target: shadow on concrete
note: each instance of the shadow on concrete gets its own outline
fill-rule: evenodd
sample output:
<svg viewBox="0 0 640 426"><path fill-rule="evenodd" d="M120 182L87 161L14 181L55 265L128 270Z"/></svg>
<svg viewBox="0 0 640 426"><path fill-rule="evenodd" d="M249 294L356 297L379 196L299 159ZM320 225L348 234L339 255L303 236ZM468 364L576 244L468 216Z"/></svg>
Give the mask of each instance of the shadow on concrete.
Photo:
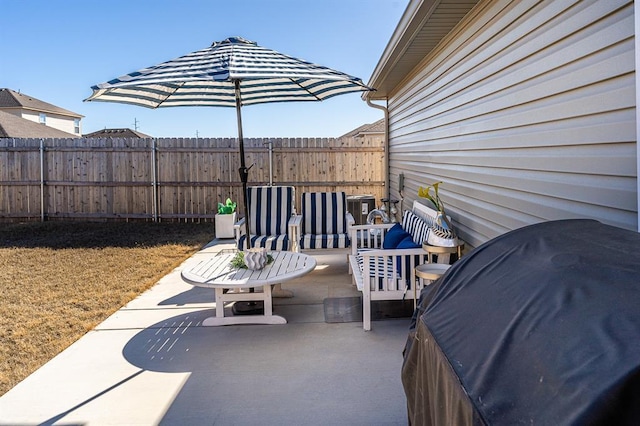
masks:
<svg viewBox="0 0 640 426"><path fill-rule="evenodd" d="M202 320L211 314L211 309L172 317L142 330L127 343L122 352L126 360L142 370L173 373L191 373L189 378L179 392L164 417L162 424L323 424L406 425L405 399L400 381L402 355L408 320L391 320L378 323L373 331L364 333L359 323L328 324L322 323L202 327Z"/></svg>
<svg viewBox="0 0 640 426"><path fill-rule="evenodd" d="M159 306L183 306L191 304L214 303L215 301L215 292L211 289L199 287L193 287L193 288L166 299L158 303Z"/></svg>

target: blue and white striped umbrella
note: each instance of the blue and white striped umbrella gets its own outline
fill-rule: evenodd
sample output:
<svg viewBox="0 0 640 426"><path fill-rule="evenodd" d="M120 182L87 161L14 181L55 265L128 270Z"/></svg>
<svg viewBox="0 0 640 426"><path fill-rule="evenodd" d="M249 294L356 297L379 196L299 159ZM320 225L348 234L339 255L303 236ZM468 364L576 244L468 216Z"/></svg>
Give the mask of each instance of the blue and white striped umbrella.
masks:
<svg viewBox="0 0 640 426"><path fill-rule="evenodd" d="M338 71L279 53L239 37L232 37L220 42L215 42L209 47L161 64L140 70L92 87L93 93L86 101L100 101L132 104L152 108L190 106L211 106L236 107L241 165L239 171L243 187L247 233L249 220L246 193L248 171L245 162L241 115L241 106L272 102L307 101L319 101L341 94L373 90L364 84L360 79Z"/></svg>
<svg viewBox="0 0 640 426"><path fill-rule="evenodd" d="M220 42L215 42L209 47L161 64L140 70L92 87L93 93L87 100L127 103L151 108L183 106L216 106L237 107L236 82L240 85L240 106L272 102L305 101L320 101L341 94L371 90L358 78L265 48L239 37L233 37Z"/></svg>

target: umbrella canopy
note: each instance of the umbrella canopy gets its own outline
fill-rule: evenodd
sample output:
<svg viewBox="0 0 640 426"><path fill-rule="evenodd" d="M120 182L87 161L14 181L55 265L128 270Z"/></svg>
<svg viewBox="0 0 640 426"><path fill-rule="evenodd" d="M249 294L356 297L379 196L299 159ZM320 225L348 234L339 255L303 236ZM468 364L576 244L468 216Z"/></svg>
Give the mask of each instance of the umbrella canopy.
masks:
<svg viewBox="0 0 640 426"><path fill-rule="evenodd" d="M92 87L93 93L86 101L99 101L125 103L152 108L191 106L210 106L235 107L237 112L238 134L241 164L239 172L243 187L246 232L249 243L249 220L246 193L248 171L245 162L241 114L241 106L261 103L299 101L319 101L341 94L372 90L356 77L271 50L239 37L232 37L220 42L215 42L209 47L161 64L140 70Z"/></svg>
<svg viewBox="0 0 640 426"><path fill-rule="evenodd" d="M241 105L275 102L302 101L318 101L346 93L371 90L356 77L280 53L239 37L233 37L220 42L215 42L209 47L161 64L140 70L92 87L94 93L86 100L127 103L151 108L183 106L217 106L236 107L235 81L240 81Z"/></svg>

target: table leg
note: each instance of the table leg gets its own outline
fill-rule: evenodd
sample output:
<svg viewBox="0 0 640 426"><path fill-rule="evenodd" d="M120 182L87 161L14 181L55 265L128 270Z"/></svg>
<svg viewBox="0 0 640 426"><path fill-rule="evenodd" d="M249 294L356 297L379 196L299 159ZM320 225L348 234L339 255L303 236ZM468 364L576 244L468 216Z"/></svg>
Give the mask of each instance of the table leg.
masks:
<svg viewBox="0 0 640 426"><path fill-rule="evenodd" d="M215 309L216 317L217 318L224 318L224 289L220 288L215 288L216 306L216 311Z"/></svg>
<svg viewBox="0 0 640 426"><path fill-rule="evenodd" d="M271 316L273 315L272 294L272 290L271 285L265 285L264 287L263 285L264 299L264 316L266 317Z"/></svg>
<svg viewBox="0 0 640 426"><path fill-rule="evenodd" d="M203 326L215 326L239 324L286 324L287 322L285 318L277 315L273 315L273 311L271 285L264 285L262 293L223 293L223 289L216 288L216 316L207 318L202 323ZM242 315L224 316L224 302L227 301L250 301L262 300L264 305L264 315Z"/></svg>

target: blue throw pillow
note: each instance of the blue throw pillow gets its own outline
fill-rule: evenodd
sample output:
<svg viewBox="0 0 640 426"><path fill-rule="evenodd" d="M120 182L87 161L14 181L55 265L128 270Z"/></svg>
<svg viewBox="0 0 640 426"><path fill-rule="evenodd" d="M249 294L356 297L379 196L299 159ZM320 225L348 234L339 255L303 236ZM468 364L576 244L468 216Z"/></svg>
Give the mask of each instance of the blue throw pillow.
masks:
<svg viewBox="0 0 640 426"><path fill-rule="evenodd" d="M423 246L420 244L418 244L414 242L412 237L409 233L408 236L403 239L397 246L398 247L395 248L400 249L421 248Z"/></svg>
<svg viewBox="0 0 640 426"><path fill-rule="evenodd" d="M423 246L414 242L410 233L398 244L397 249L403 249L420 248ZM402 266L402 260L404 257L407 273L407 280L410 276L409 270L411 263L410 257L405 255L406 256L399 256L396 260L396 268L400 273ZM416 265L418 264L420 256L414 256L414 260ZM409 281L406 281L410 288L411 285Z"/></svg>
<svg viewBox="0 0 640 426"><path fill-rule="evenodd" d="M398 247L396 246L410 234L405 231L399 223L396 223L385 235L383 245L383 249L394 249Z"/></svg>

